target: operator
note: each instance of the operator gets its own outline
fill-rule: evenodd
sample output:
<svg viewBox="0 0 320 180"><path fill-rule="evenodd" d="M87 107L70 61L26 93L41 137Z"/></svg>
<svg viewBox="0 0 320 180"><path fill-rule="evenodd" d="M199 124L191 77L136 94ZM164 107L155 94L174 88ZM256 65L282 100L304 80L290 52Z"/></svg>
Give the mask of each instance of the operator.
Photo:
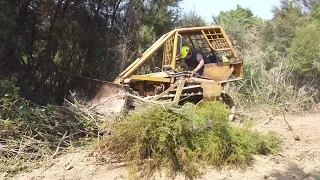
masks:
<svg viewBox="0 0 320 180"><path fill-rule="evenodd" d="M190 47L186 46L183 46L181 49L181 53L180 57L185 60L185 62L189 68L194 69L192 70L194 73L198 73L201 77L203 75L204 69L204 64L208 64L211 63L210 59L206 56L199 50L193 49L195 50L191 50Z"/></svg>

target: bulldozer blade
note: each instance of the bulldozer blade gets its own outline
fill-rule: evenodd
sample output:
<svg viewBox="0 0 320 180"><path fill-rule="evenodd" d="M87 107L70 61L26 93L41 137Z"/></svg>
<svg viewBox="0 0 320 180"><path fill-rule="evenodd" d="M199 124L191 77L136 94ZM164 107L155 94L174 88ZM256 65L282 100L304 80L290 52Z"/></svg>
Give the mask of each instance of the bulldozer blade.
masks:
<svg viewBox="0 0 320 180"><path fill-rule="evenodd" d="M73 96L79 103L83 104L89 108L93 109L97 112L103 114L110 113L119 113L127 110L128 107L130 107L130 101L126 95L129 91L129 87L125 85L121 85L110 82L76 76L73 80L72 89L74 94Z"/></svg>

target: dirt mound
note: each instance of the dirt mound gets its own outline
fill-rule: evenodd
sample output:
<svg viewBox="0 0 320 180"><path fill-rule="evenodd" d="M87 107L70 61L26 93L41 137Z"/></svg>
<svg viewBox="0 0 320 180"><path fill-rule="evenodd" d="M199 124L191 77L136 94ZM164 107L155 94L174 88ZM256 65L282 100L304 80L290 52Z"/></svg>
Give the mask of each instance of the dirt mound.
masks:
<svg viewBox="0 0 320 180"><path fill-rule="evenodd" d="M206 175L200 179L218 180L227 179L242 179L267 179L274 180L301 179L320 180L320 114L313 114L306 116L293 116L281 117L277 117L269 119L265 119L254 123L254 129L261 132L273 131L279 134L283 140L283 149L278 155L272 156L255 156L255 162L252 167L246 170L226 170L218 171L213 169L209 169ZM107 157L96 156L87 151L79 151L59 158L51 162L52 166L35 170L30 173L20 174L13 178L19 180L43 180L47 179L54 180L84 180L91 179L95 180L110 179L127 179L128 175L127 170L124 164L110 161ZM160 176L154 179L166 179ZM181 175L175 179L183 179ZM288 125L292 127L292 131L289 130Z"/></svg>

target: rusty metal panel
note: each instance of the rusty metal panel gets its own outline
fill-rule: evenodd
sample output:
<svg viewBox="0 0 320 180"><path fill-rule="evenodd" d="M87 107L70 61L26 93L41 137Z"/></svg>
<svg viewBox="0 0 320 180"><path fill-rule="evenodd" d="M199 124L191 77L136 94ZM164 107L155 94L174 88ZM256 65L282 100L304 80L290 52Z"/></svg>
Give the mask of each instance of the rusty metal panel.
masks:
<svg viewBox="0 0 320 180"><path fill-rule="evenodd" d="M230 66L228 62L221 62L223 63L218 63L206 64L205 67L204 72L204 76L207 77L215 79L217 81L227 80L225 79L229 77L226 77L230 70Z"/></svg>
<svg viewBox="0 0 320 180"><path fill-rule="evenodd" d="M214 99L218 97L220 97L221 93L223 89L223 88L220 82L208 82L206 83L201 83L201 86L203 90L203 99L206 100Z"/></svg>
<svg viewBox="0 0 320 180"><path fill-rule="evenodd" d="M102 113L115 112L121 112L125 110L127 106L131 106L130 105L125 97L124 99L126 93L129 92L129 87L125 85L121 85L109 82L94 79L84 78L86 77L75 76L73 80L72 86L73 86L72 90L77 101L83 104L89 108L95 109L99 113L104 114Z"/></svg>
<svg viewBox="0 0 320 180"><path fill-rule="evenodd" d="M234 70L233 74L237 74L235 75L239 78L243 78L243 64L241 63L235 63L237 64L232 64L232 66L234 69Z"/></svg>

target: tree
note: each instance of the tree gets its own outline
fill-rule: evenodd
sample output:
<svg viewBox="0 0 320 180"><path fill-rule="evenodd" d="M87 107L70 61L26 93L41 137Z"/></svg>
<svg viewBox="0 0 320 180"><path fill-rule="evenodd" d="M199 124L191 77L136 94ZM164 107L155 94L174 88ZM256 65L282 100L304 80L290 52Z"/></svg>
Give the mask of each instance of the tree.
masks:
<svg viewBox="0 0 320 180"><path fill-rule="evenodd" d="M200 16L194 11L190 11L186 13L182 15L182 16L179 21L179 27L192 27L203 26L207 25L207 24L204 19Z"/></svg>
<svg viewBox="0 0 320 180"><path fill-rule="evenodd" d="M250 9L241 7L240 5L237 5L237 8L234 10L232 10L224 12L222 10L218 16L214 17L213 16L214 24L216 24L222 26L231 37L237 41L237 45L241 46L240 47L240 48L244 48L249 45L247 41L246 43L245 37L253 26L254 26L261 21L259 18L255 17Z"/></svg>
<svg viewBox="0 0 320 180"><path fill-rule="evenodd" d="M52 1L30 0L0 1L0 71L2 76L11 77L17 80L17 85L21 87L24 96L35 101L40 104L50 103L61 103L68 89L72 76L78 75L105 80L112 80L131 62L135 59L135 55L140 46L145 46L156 37L175 26L179 0L62 0ZM145 31L151 31L149 37L142 36Z"/></svg>
<svg viewBox="0 0 320 180"><path fill-rule="evenodd" d="M149 0L146 2L144 2L145 6L143 11L145 12L143 23L143 24L148 25L154 28L156 36L160 36L166 31L170 30L176 26L179 18L179 7L178 9L179 3L183 0Z"/></svg>
<svg viewBox="0 0 320 180"><path fill-rule="evenodd" d="M234 22L241 23L246 27L244 28L249 28L253 26L258 20L258 18L256 17L254 17L253 12L248 8L244 8L239 5L238 4L235 10L225 11L227 12L222 11L215 19L218 25L219 24Z"/></svg>
<svg viewBox="0 0 320 180"><path fill-rule="evenodd" d="M300 79L304 79L306 78L310 80L310 78L315 78L319 83L320 69L320 43L319 45L320 39L320 33L319 29L320 27L320 23L314 22L304 27L300 27L296 29L295 37L292 42L291 48L288 48L288 65L293 68Z"/></svg>
<svg viewBox="0 0 320 180"><path fill-rule="evenodd" d="M265 45L273 44L275 49L280 52L285 52L286 48L290 47L290 46L295 34L295 29L298 27L303 26L309 22L310 22L310 18L303 13L303 8L300 4L295 1L289 0L282 0L280 6L273 7L273 12L274 16L271 21L266 22L266 27L263 34L265 43Z"/></svg>

